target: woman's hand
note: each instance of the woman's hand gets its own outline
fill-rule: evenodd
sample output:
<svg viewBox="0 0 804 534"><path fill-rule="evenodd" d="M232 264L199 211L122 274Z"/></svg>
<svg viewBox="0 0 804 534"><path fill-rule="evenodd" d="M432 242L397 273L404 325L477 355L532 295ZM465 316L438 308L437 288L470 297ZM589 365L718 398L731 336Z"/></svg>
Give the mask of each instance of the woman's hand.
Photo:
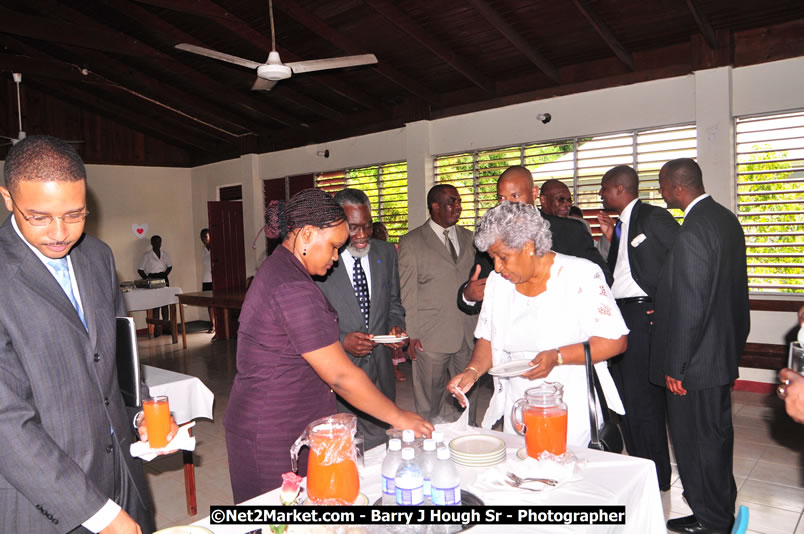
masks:
<svg viewBox="0 0 804 534"><path fill-rule="evenodd" d="M396 427L405 430L413 430L416 437L421 437L430 438L434 427L430 422L413 412L402 410L400 410L400 414L394 425Z"/></svg>
<svg viewBox="0 0 804 534"><path fill-rule="evenodd" d="M464 400L465 396L475 383L477 377L475 372L471 370L466 370L454 376L448 383L446 387L447 391L458 399L460 405L465 408L465 404ZM460 390L464 395L457 394L456 390Z"/></svg>
<svg viewBox="0 0 804 534"><path fill-rule="evenodd" d="M557 364L558 358L556 349L550 349L539 353L529 364L534 367L522 375L522 377L531 380L546 378L552 370Z"/></svg>

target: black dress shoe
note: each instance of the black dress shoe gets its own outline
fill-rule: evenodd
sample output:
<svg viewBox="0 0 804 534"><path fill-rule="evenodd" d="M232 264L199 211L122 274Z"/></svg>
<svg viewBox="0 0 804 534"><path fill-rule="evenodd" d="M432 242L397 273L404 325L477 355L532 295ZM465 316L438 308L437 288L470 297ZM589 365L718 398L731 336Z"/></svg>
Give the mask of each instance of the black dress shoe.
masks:
<svg viewBox="0 0 804 534"><path fill-rule="evenodd" d="M667 529L676 532L688 534L729 534L731 529L721 530L723 529L713 529L705 526L693 515L683 517L669 520L667 521Z"/></svg>

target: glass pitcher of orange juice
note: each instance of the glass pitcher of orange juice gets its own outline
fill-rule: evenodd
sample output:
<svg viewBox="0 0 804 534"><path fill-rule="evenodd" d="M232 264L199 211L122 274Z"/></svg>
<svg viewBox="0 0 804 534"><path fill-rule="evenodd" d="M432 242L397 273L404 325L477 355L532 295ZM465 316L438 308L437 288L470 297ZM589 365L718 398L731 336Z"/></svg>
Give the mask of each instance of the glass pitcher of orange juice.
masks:
<svg viewBox="0 0 804 534"><path fill-rule="evenodd" d="M544 382L540 385L526 390L525 397L516 401L512 408L511 417L514 428L521 435L525 435L527 455L536 459L542 452L547 451L555 455L560 455L566 453L568 407L563 401L563 384L556 382Z"/></svg>
<svg viewBox="0 0 804 534"><path fill-rule="evenodd" d="M356 419L354 415L344 413L321 418L310 423L291 448L291 464L294 471L298 471L298 452L305 445L310 448L307 470L307 490L308 498L312 504L333 505L353 504L359 494L359 477L355 457L354 435L356 431Z"/></svg>

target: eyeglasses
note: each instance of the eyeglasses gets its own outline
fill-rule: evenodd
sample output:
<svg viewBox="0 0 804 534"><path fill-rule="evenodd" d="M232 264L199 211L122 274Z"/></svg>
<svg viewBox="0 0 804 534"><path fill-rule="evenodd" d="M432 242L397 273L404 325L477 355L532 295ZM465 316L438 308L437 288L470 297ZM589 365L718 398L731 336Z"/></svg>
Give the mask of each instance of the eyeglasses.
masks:
<svg viewBox="0 0 804 534"><path fill-rule="evenodd" d="M84 221L89 213L89 211L77 212L72 212L61 216L37 215L29 216L22 212L21 208L16 203L11 195L9 194L12 203L20 212L25 221L31 225L37 227L43 227L48 226L57 219L61 219L65 224L76 224Z"/></svg>

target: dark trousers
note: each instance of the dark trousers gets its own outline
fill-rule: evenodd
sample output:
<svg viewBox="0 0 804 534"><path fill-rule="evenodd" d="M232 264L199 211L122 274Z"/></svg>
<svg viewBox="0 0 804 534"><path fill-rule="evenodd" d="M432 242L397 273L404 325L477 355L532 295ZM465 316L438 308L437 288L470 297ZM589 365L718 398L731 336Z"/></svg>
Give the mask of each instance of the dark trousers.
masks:
<svg viewBox="0 0 804 534"><path fill-rule="evenodd" d="M634 303L618 304L629 331L627 351L611 359L610 370L621 397L625 410L621 427L627 450L630 455L652 460L655 464L660 488L670 488L671 472L666 426L665 405L665 388L656 386L649 381L649 363L651 327L652 314L646 313L654 308L652 303Z"/></svg>
<svg viewBox="0 0 804 534"><path fill-rule="evenodd" d="M705 526L711 529L729 530L734 519L735 503L737 490L733 476L733 434L730 385L725 385L694 391L688 390L686 395L680 396L667 392L667 404L669 425L679 472L684 489L684 496L697 519Z"/></svg>

